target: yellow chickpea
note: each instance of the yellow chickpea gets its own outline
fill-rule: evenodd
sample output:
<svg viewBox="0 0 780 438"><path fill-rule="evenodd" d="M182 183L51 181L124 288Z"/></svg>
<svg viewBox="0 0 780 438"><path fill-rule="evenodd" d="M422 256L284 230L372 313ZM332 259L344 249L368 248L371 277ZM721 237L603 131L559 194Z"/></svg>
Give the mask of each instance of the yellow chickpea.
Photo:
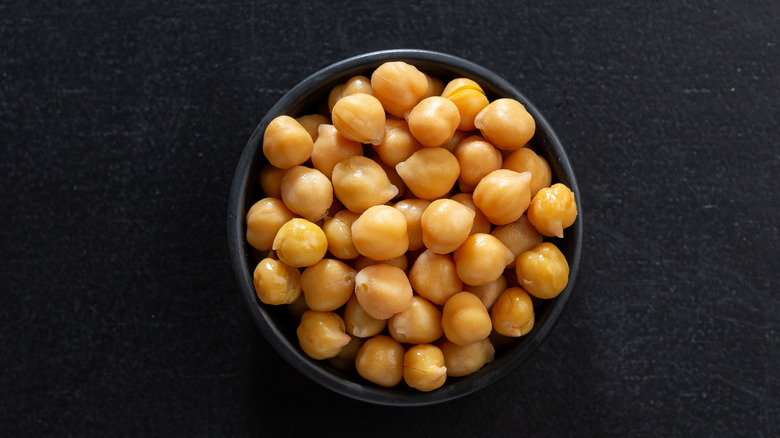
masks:
<svg viewBox="0 0 780 438"><path fill-rule="evenodd" d="M548 242L543 242L535 248L520 255L517 260L515 270L519 285L530 294L535 297L543 299L549 299L554 298L563 291L568 283L569 269L568 263L565 257L556 246Z"/></svg>
<svg viewBox="0 0 780 438"><path fill-rule="evenodd" d="M464 205L475 212L472 228L469 234L470 235L478 233L490 233L491 231L492 225L488 219L474 203L472 193L458 193L449 198Z"/></svg>
<svg viewBox="0 0 780 438"><path fill-rule="evenodd" d="M247 229L246 234L246 238L249 244L256 249L262 251L267 251L271 249L273 241L279 229L288 221L296 217L284 204L280 199L268 197L260 200L253 204L247 213L246 218Z"/></svg>
<svg viewBox="0 0 780 438"><path fill-rule="evenodd" d="M315 359L319 360L331 358L337 356L346 345L351 341L351 337L345 333L345 328L343 320L334 312L322 312L311 310L307 310L301 317L301 321L297 329L297 333L299 344L304 352L309 356Z"/></svg>
<svg viewBox="0 0 780 438"><path fill-rule="evenodd" d="M456 201L449 199L438 199L430 203L422 215L421 222L422 237L425 247L436 253L443 254L449 253L455 250L466 240L472 228L475 211Z"/></svg>
<svg viewBox="0 0 780 438"><path fill-rule="evenodd" d="M406 160L396 165L396 169L409 190L416 196L421 199L431 200L442 197L449 193L457 180L460 171L457 159L452 153L442 148L425 148L414 153Z"/></svg>
<svg viewBox="0 0 780 438"><path fill-rule="evenodd" d="M475 81L465 78L456 78L448 83L440 95L449 99L457 106L460 116L460 123L458 129L464 131L473 131L475 128L474 120L479 112L490 104L483 90Z"/></svg>
<svg viewBox="0 0 780 438"><path fill-rule="evenodd" d="M489 234L480 233L469 236L466 240L453 254L457 274L463 283L474 286L481 286L486 285L498 279L503 273L506 266L514 261L514 255L507 247L496 238Z"/></svg>
<svg viewBox="0 0 780 438"><path fill-rule="evenodd" d="M333 125L345 138L362 143L380 144L384 135L386 115L381 103L374 96L363 93L358 93L342 97L333 105L332 116Z"/></svg>
<svg viewBox="0 0 780 438"><path fill-rule="evenodd" d="M489 338L483 339L474 343L463 346L458 345L445 338L438 340L437 345L442 352L447 369L447 375L451 377L460 377L472 374L481 369L484 365L493 361L495 354L495 349Z"/></svg>
<svg viewBox="0 0 780 438"><path fill-rule="evenodd" d="M502 225L518 220L525 212L530 202L530 182L531 174L527 172L519 173L506 169L499 169L490 173L479 182L473 193L473 200L475 204L493 224Z"/></svg>
<svg viewBox="0 0 780 438"><path fill-rule="evenodd" d="M355 368L362 377L371 382L384 387L392 387L400 383L403 378L403 363L405 351L402 345L390 337L385 335L378 335L365 341L359 350L356 356Z"/></svg>
<svg viewBox="0 0 780 438"><path fill-rule="evenodd" d="M457 145L453 153L459 162L460 170L460 174L458 180L460 188L462 192L471 192L483 178L490 173L502 167L502 155L500 151L489 143L484 140L481 136L475 135L467 138Z"/></svg>
<svg viewBox="0 0 780 438"><path fill-rule="evenodd" d="M300 283L308 309L320 311L332 311L338 309L347 302L354 292L356 270L350 266L338 260L326 258L307 268L301 273Z"/></svg>
<svg viewBox="0 0 780 438"><path fill-rule="evenodd" d="M359 216L359 214L347 210L343 210L338 212L332 217L325 220L322 227L328 242L328 251L336 257L342 259L354 259L360 255L356 248L352 239L352 225Z"/></svg>
<svg viewBox="0 0 780 438"><path fill-rule="evenodd" d="M563 237L563 230L574 223L578 214L576 201L573 193L568 187L561 183L557 183L550 187L541 189L533 198L529 206L527 217L531 224L543 235L548 236Z"/></svg>
<svg viewBox="0 0 780 438"><path fill-rule="evenodd" d="M524 146L533 136L535 132L535 121L522 104L516 100L509 98L502 98L493 101L477 114L474 120L475 127L480 130L484 138L497 148L504 150L515 150Z"/></svg>
<svg viewBox="0 0 780 438"><path fill-rule="evenodd" d="M421 296L438 305L442 305L452 296L457 293L462 291L463 285L457 274L455 262L450 254L439 254L426 250L418 256L409 272L409 280L414 290Z"/></svg>
<svg viewBox="0 0 780 438"><path fill-rule="evenodd" d="M350 78L344 85L342 93L343 96L346 96L354 94L361 93L373 95L370 80L368 77L362 75L358 75Z"/></svg>
<svg viewBox="0 0 780 438"><path fill-rule="evenodd" d="M426 344L420 344L412 347L405 353L403 367L403 376L404 380L408 386L423 392L427 392L439 388L445 383L447 375L447 369L442 351L434 345Z"/></svg>
<svg viewBox="0 0 780 438"><path fill-rule="evenodd" d="M394 198L398 192L398 188L392 185L387 175L380 165L369 158L362 156L354 156L341 161L334 166L332 176L332 183L336 198L348 209L356 213L361 213L373 206L384 204Z"/></svg>
<svg viewBox="0 0 780 438"><path fill-rule="evenodd" d="M366 313L375 318L385 320L408 308L412 304L413 291L406 273L399 268L384 264L380 264L367 267L359 271L355 278L356 285L355 294L359 303Z"/></svg>
<svg viewBox="0 0 780 438"><path fill-rule="evenodd" d="M332 113L335 105L343 96L344 89L346 85L342 83L337 85L333 87L329 93L327 101L329 112Z"/></svg>
<svg viewBox="0 0 780 438"><path fill-rule="evenodd" d="M430 204L430 201L419 199L404 199L394 204L394 207L403 214L407 221L407 231L409 242L409 252L423 248L424 244L422 236L422 229L421 220L423 213Z"/></svg>
<svg viewBox="0 0 780 438"><path fill-rule="evenodd" d="M387 325L387 320L374 318L365 311L360 305L355 294L353 294L347 302L344 309L344 319L346 327L346 331L353 336L361 338L368 338L379 334L384 330Z"/></svg>
<svg viewBox="0 0 780 438"><path fill-rule="evenodd" d="M457 106L450 100L439 96L432 96L422 100L409 111L405 116L411 133L424 147L438 147L444 144L450 140L457 129L460 121L460 117Z"/></svg>
<svg viewBox="0 0 780 438"><path fill-rule="evenodd" d="M444 84L441 79L430 75L426 74L426 78L428 81L428 88L426 92L422 98L425 98L433 96L440 96L444 88Z"/></svg>
<svg viewBox="0 0 780 438"><path fill-rule="evenodd" d="M332 358L328 359L329 364L338 370L345 372L350 372L354 370L357 353L365 341L364 339L352 336L350 342L342 348L338 355Z"/></svg>
<svg viewBox="0 0 780 438"><path fill-rule="evenodd" d="M313 265L323 258L327 250L328 245L327 238L321 228L317 225L303 218L293 218L282 226L276 236L272 245L272 249L276 252L278 258L287 264L294 267L305 267Z"/></svg>
<svg viewBox="0 0 780 438"><path fill-rule="evenodd" d="M408 262L406 254L401 255L392 259L384 260L375 260L362 255L360 255L355 259L354 266L356 270L360 270L366 267L378 264L385 264L396 267L406 272L408 268Z"/></svg>
<svg viewBox="0 0 780 438"><path fill-rule="evenodd" d="M300 123L290 116L282 115L271 120L264 133L262 148L265 156L272 166L282 169L288 169L306 162L309 158L313 149L313 142L312 138L308 132Z"/></svg>
<svg viewBox="0 0 780 438"><path fill-rule="evenodd" d="M384 205L378 205L368 208L352 225L352 238L355 246L360 254L375 260L391 259L403 255L408 249L407 221L403 214L392 206Z"/></svg>
<svg viewBox="0 0 780 438"><path fill-rule="evenodd" d="M488 337L492 330L492 323L489 314L479 298L469 292L464 291L456 294L449 298L444 305L442 312L442 326L445 336L452 342L461 346L472 344Z"/></svg>
<svg viewBox="0 0 780 438"><path fill-rule="evenodd" d="M370 78L373 95L379 100L386 111L394 116L402 118L406 112L415 106L427 92L429 87L428 77L414 66L401 61L394 61L384 63L374 70Z"/></svg>
<svg viewBox="0 0 780 438"><path fill-rule="evenodd" d="M441 312L436 305L425 299L419 296L414 296L410 307L393 315L388 321L388 329L391 336L398 341L402 343L417 344L424 344L433 342L442 336L443 332L441 324Z"/></svg>
<svg viewBox="0 0 780 438"><path fill-rule="evenodd" d="M295 118L306 130L312 138L315 144L319 134L319 126L323 124L329 124L330 120L327 116L320 114L314 113L316 114L309 114Z"/></svg>
<svg viewBox="0 0 780 438"><path fill-rule="evenodd" d="M542 236L531 223L525 214L521 218L514 222L497 227L490 233L504 244L514 255L513 263L521 253L532 249L542 242Z"/></svg>
<svg viewBox="0 0 780 438"><path fill-rule="evenodd" d="M286 264L281 261L269 258L265 258L259 262L254 271L253 276L253 281L256 293L261 302L270 305L276 305L289 304L296 301L301 294L300 278L300 274L299 270Z"/></svg>
<svg viewBox="0 0 780 438"><path fill-rule="evenodd" d="M509 169L521 173L526 171L531 173L530 188L532 197L536 195L539 190L543 188L551 186L552 174L551 169L548 162L527 146L510 153L504 160L502 166L505 169Z"/></svg>
<svg viewBox="0 0 780 438"><path fill-rule="evenodd" d="M394 167L399 163L406 160L415 152L423 147L412 134L406 121L402 119L387 118L385 125L385 133L381 143L373 146L373 148L382 161L387 164Z"/></svg>
<svg viewBox="0 0 780 438"><path fill-rule="evenodd" d="M281 180L283 177L287 170L274 167L270 164L267 164L260 170L259 181L262 191L265 196L281 199Z"/></svg>
<svg viewBox="0 0 780 438"><path fill-rule="evenodd" d="M324 174L328 179L332 178L333 169L338 162L350 157L363 155L363 148L362 144L356 141L350 140L341 135L333 125L327 124L321 124L319 127L317 140L314 142L314 146L311 157L313 167Z"/></svg>
<svg viewBox="0 0 780 438"><path fill-rule="evenodd" d="M512 337L519 337L525 335L533 328L534 320L534 310L532 301L528 293L521 288L514 287L506 289L499 297L491 311L491 317L495 331L502 335Z"/></svg>
<svg viewBox="0 0 780 438"><path fill-rule="evenodd" d="M492 282L485 285L479 286L464 285L463 289L476 295L482 302L486 309L490 311L499 297L508 287L507 279L503 274L499 278Z"/></svg>
<svg viewBox="0 0 780 438"><path fill-rule="evenodd" d="M318 221L326 215L333 201L333 188L329 179L318 170L302 166L295 166L287 171L281 181L281 193L284 204L294 213L312 222Z"/></svg>

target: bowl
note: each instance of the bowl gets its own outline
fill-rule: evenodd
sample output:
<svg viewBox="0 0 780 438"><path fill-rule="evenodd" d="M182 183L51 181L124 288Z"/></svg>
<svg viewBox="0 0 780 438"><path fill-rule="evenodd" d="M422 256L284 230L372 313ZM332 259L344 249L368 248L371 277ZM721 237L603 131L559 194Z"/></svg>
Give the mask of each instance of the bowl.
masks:
<svg viewBox="0 0 780 438"><path fill-rule="evenodd" d="M471 394L496 382L516 370L537 348L550 333L572 292L578 271L582 242L582 217L581 200L575 176L564 148L550 125L529 99L508 82L495 73L470 61L444 53L412 49L396 49L363 54L339 61L307 77L288 92L267 112L249 139L238 162L232 183L228 207L228 238L230 257L239 290L256 325L270 344L289 364L314 381L335 392L354 399L381 405L404 406L421 406L445 402ZM280 115L298 116L316 112L319 103L326 101L330 89L356 75L369 75L376 68L386 61L404 61L446 82L457 77L471 78L480 84L490 100L502 97L514 98L523 104L536 121L536 131L532 141L535 150L549 162L553 175L553 183L560 182L570 187L578 202L579 213L574 224L565 231L564 238L545 239L557 245L567 259L570 269L568 285L556 298L544 301L535 309L536 323L530 332L509 345L496 349L495 359L477 372L468 376L456 378L449 377L443 387L424 393L402 383L392 388L381 387L363 379L356 373L345 373L334 368L326 361L315 360L306 355L298 345L296 330L284 306L268 306L260 302L254 290L253 271L262 256L247 243L245 216L252 204L263 197L257 173L267 162L262 152L262 138L266 127L272 119Z"/></svg>

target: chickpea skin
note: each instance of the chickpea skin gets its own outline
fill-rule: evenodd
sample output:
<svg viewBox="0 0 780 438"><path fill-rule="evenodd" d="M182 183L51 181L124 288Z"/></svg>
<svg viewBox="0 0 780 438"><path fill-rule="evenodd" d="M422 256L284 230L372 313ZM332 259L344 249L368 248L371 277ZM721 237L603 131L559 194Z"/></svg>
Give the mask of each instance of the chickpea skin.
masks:
<svg viewBox="0 0 780 438"><path fill-rule="evenodd" d="M519 285L531 295L541 299L552 299L559 295L565 288L568 283L569 267L566 258L556 246L548 242L543 242L535 248L520 255L517 260L515 270Z"/></svg>
<svg viewBox="0 0 780 438"><path fill-rule="evenodd" d="M414 346L407 350L404 356L403 371L403 376L404 380L408 386L423 392L427 392L439 388L445 383L447 375L447 368L445 364L443 353L437 346L428 344L420 344Z"/></svg>
<svg viewBox="0 0 780 438"><path fill-rule="evenodd" d="M414 296L410 307L393 315L388 321L388 327L390 335L399 342L413 344L425 344L433 342L442 336L443 332L441 325L441 312L436 305L425 299L419 296Z"/></svg>
<svg viewBox="0 0 780 438"><path fill-rule="evenodd" d="M256 293L261 302L270 305L276 305L289 304L295 302L301 294L300 278L300 274L299 270L286 264L281 261L270 258L265 258L259 262L254 271L253 276L253 281Z"/></svg>
<svg viewBox="0 0 780 438"><path fill-rule="evenodd" d="M300 346L307 355L315 359L319 360L331 358L337 356L346 345L351 341L351 337L345 333L345 328L343 320L334 312L320 312L312 310L307 310L301 317L301 321L297 329L297 334Z"/></svg>
<svg viewBox="0 0 780 438"><path fill-rule="evenodd" d="M402 256L408 249L407 221L403 214L392 206L384 205L378 205L368 208L352 225L352 237L354 245L360 254L375 260L384 260Z"/></svg>
<svg viewBox="0 0 780 438"><path fill-rule="evenodd" d="M453 256L458 276L463 283L473 286L481 286L486 285L496 280L503 274L504 270L514 259L513 253L495 237L489 234L480 233L469 236L459 248L454 251Z"/></svg>
<svg viewBox="0 0 780 438"><path fill-rule="evenodd" d="M430 203L422 215L421 223L422 238L425 246L432 251L441 254L453 252L465 241L471 231L475 215L475 211L456 201L449 199L438 199Z"/></svg>
<svg viewBox="0 0 780 438"><path fill-rule="evenodd" d="M354 156L342 160L334 166L332 174L332 184L336 198L348 209L356 213L362 213L372 206L384 204L394 198L398 193L398 188L392 185L386 173L378 163L364 156Z"/></svg>
<svg viewBox="0 0 780 438"><path fill-rule="evenodd" d="M428 90L429 84L427 77L413 65L400 61L395 61L384 63L374 70L370 78L373 95L379 100L386 111L394 116L401 118L421 100Z"/></svg>
<svg viewBox="0 0 780 438"><path fill-rule="evenodd" d="M421 296L438 305L442 305L453 295L463 290L463 284L457 275L455 262L450 254L437 254L430 250L426 250L418 256L409 272L409 280L414 290Z"/></svg>
<svg viewBox="0 0 780 438"><path fill-rule="evenodd" d="M282 261L293 267L305 267L313 265L323 258L327 250L328 245L327 238L321 228L315 224L303 218L293 218L282 226L276 236L272 245L272 249L276 252L277 257Z"/></svg>
<svg viewBox="0 0 780 438"><path fill-rule="evenodd" d="M400 343L388 336L384 335L378 335L365 341L359 350L356 357L355 368L362 377L371 382L384 387L392 387L400 383L403 378L403 363L405 351L403 347Z"/></svg>
<svg viewBox="0 0 780 438"><path fill-rule="evenodd" d="M342 97L333 105L332 116L333 124L342 136L348 139L362 143L366 143L375 145L380 144L384 136L386 116L381 103L374 96L363 93L358 93Z"/></svg>
<svg viewBox="0 0 780 438"><path fill-rule="evenodd" d="M519 337L525 335L532 329L534 322L534 310L532 301L528 293L521 288L516 287L506 289L499 297L491 311L491 317L493 324L494 330L501 335L512 337Z"/></svg>
<svg viewBox="0 0 780 438"><path fill-rule="evenodd" d="M438 96L432 96L422 100L409 111L405 117L408 123L410 131L415 138L425 147L438 147L444 144L450 140L457 129L460 122L460 115L457 107L451 100Z"/></svg>
<svg viewBox="0 0 780 438"><path fill-rule="evenodd" d="M271 249L273 241L279 229L288 221L296 217L284 204L280 199L268 197L260 200L253 204L247 213L246 218L247 227L246 236L247 242L256 249L262 251L267 251Z"/></svg>
<svg viewBox="0 0 780 438"><path fill-rule="evenodd" d="M356 274L355 280L356 284L355 293L359 304L369 315L377 319L387 320L395 314L407 309L412 303L413 291L407 275L399 268L384 264L367 266Z"/></svg>
<svg viewBox="0 0 780 438"><path fill-rule="evenodd" d="M475 127L480 130L484 138L497 148L504 150L516 150L522 147L531 140L535 132L535 121L522 104L515 99L507 98L501 98L493 101L477 114L474 120Z"/></svg>
<svg viewBox="0 0 780 438"><path fill-rule="evenodd" d="M357 272L354 268L338 260L325 258L305 269L300 276L300 282L307 306L312 310L323 311L333 311L345 304L353 294L355 286L355 276Z"/></svg>
<svg viewBox="0 0 780 438"><path fill-rule="evenodd" d="M543 188L551 186L552 174L549 163L535 152L527 146L510 153L504 160L502 166L505 169L509 169L521 173L526 171L531 173L530 188L532 197L536 195L539 190Z"/></svg>
<svg viewBox="0 0 780 438"><path fill-rule="evenodd" d="M479 298L469 292L464 291L456 294L449 298L443 307L442 316L442 327L445 335L451 342L462 346L472 344L488 337L492 330L492 323L489 314Z"/></svg>
<svg viewBox="0 0 780 438"><path fill-rule="evenodd" d="M493 361L495 353L495 349L489 338L486 338L471 344L463 346L458 345L452 342L445 337L439 340L437 344L442 352L447 366L447 375L451 377L459 377L469 375L474 373L480 369L486 364Z"/></svg>
<svg viewBox="0 0 780 438"><path fill-rule="evenodd" d="M271 120L264 133L262 148L265 156L272 165L280 169L288 169L306 162L309 158L313 149L313 142L312 138L306 129L296 120L290 116L282 115Z"/></svg>
<svg viewBox="0 0 780 438"><path fill-rule="evenodd" d="M460 170L457 158L444 148L424 148L414 153L406 160L396 165L396 169L408 188L416 196L421 199L432 200L442 197L449 193L457 180Z"/></svg>
<svg viewBox="0 0 780 438"><path fill-rule="evenodd" d="M284 204L294 213L312 222L317 222L326 215L333 201L333 188L329 179L318 170L302 166L295 166L286 172L281 182L281 193Z"/></svg>
<svg viewBox="0 0 780 438"><path fill-rule="evenodd" d="M499 169L490 173L479 182L473 193L473 200L475 204L493 224L502 225L518 220L527 209L530 203L530 182L531 174L527 172L519 173L506 169Z"/></svg>
<svg viewBox="0 0 780 438"><path fill-rule="evenodd" d="M573 193L568 187L561 183L557 183L550 187L541 189L533 198L528 209L528 219L533 226L542 234L546 236L553 236L562 238L564 229L569 227L575 222L577 215L577 204Z"/></svg>

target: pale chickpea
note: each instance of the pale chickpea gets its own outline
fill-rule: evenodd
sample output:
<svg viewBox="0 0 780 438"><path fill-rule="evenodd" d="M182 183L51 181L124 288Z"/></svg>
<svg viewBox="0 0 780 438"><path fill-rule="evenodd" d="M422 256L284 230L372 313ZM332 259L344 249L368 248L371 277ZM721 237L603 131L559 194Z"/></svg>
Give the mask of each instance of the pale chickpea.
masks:
<svg viewBox="0 0 780 438"><path fill-rule="evenodd" d="M527 217L531 224L542 234L546 236L563 238L563 230L574 223L578 214L576 201L573 192L566 186L560 183L556 183L550 187L541 189L533 198L528 208L528 212Z"/></svg>
<svg viewBox="0 0 780 438"><path fill-rule="evenodd" d="M262 251L267 251L271 249L273 241L279 229L288 221L296 217L284 204L280 199L268 197L260 200L253 204L246 215L246 226L247 224L246 236L247 242L256 249Z"/></svg>
<svg viewBox="0 0 780 438"><path fill-rule="evenodd" d="M424 247L422 232L421 220L423 213L430 204L430 201L419 199L404 199L394 204L394 207L403 214L407 221L407 231L409 242L409 251L413 251Z"/></svg>
<svg viewBox="0 0 780 438"><path fill-rule="evenodd" d="M514 255L507 247L496 238L489 234L478 233L468 237L464 243L454 251L453 256L458 276L463 283L474 286L486 285L498 279L503 273L506 266L514 261Z"/></svg>
<svg viewBox="0 0 780 438"><path fill-rule="evenodd" d="M413 291L406 273L399 268L384 264L379 264L366 267L358 272L355 278L356 285L355 294L359 303L366 313L377 319L388 319L395 314L408 308L412 304Z"/></svg>
<svg viewBox="0 0 780 438"><path fill-rule="evenodd" d="M255 291L261 302L270 305L276 305L289 304L296 301L301 294L300 277L300 272L297 268L292 267L281 261L270 258L265 258L259 262L254 271L253 276L253 280Z"/></svg>
<svg viewBox="0 0 780 438"><path fill-rule="evenodd" d="M423 392L431 391L441 387L445 383L447 376L447 369L442 351L437 346L428 344L420 344L412 347L405 352L403 367L403 376L404 380L408 386Z"/></svg>
<svg viewBox="0 0 780 438"><path fill-rule="evenodd" d="M387 118L385 125L385 133L382 142L377 145L373 145L373 148L382 161L387 164L394 167L399 163L406 160L415 152L419 150L423 147L412 134L406 121L402 119Z"/></svg>
<svg viewBox="0 0 780 438"><path fill-rule="evenodd" d="M508 283L505 275L502 275L494 281L485 285L479 286L464 285L463 287L464 291L470 292L479 297L486 309L490 310L503 292L508 288Z"/></svg>
<svg viewBox="0 0 780 438"><path fill-rule="evenodd" d="M491 311L491 317L493 324L494 330L501 335L512 337L519 337L525 335L533 328L534 320L534 308L529 294L524 289L517 287L506 289L499 297Z"/></svg>
<svg viewBox="0 0 780 438"><path fill-rule="evenodd" d="M355 269L359 271L360 270L368 266L379 264L385 264L396 267L404 271L408 271L408 262L406 253L388 260L375 260L362 255L360 255L355 259L354 264Z"/></svg>
<svg viewBox="0 0 780 438"><path fill-rule="evenodd" d="M335 259L324 258L315 264L307 268L301 273L300 282L306 303L310 309L320 311L332 311L338 309L347 302L354 292L356 270L343 262Z"/></svg>
<svg viewBox="0 0 780 438"><path fill-rule="evenodd" d="M492 225L488 219L476 205L473 201L473 197L471 193L458 193L449 198L460 203L471 209L475 212L472 228L468 235L479 233L490 233L491 231Z"/></svg>
<svg viewBox="0 0 780 438"><path fill-rule="evenodd" d="M354 245L351 228L352 224L359 216L359 214L346 210L341 210L332 217L325 220L322 226L323 232L325 233L328 243L328 251L336 257L342 259L354 259L359 256L359 253Z"/></svg>
<svg viewBox="0 0 780 438"><path fill-rule="evenodd" d="M484 138L497 148L505 150L515 150L524 146L533 136L535 132L535 121L522 104L515 99L507 98L502 98L493 101L477 114L474 120L475 127L480 130Z"/></svg>
<svg viewBox="0 0 780 438"><path fill-rule="evenodd" d="M265 196L281 199L281 181L284 175L288 171L285 169L281 169L274 167L270 164L267 164L260 170L259 181L262 191Z"/></svg>
<svg viewBox="0 0 780 438"><path fill-rule="evenodd" d="M419 296L413 296L411 305L406 309L393 315L388 321L388 329L391 336L398 341L402 343L417 344L424 344L433 342L442 336L443 332L441 324L441 312L438 307L429 301Z"/></svg>
<svg viewBox="0 0 780 438"><path fill-rule="evenodd" d="M490 234L491 234L503 243L506 247L510 249L514 255L513 263L521 253L532 249L542 242L542 236L531 223L525 214L521 218L514 222L496 227Z"/></svg>
<svg viewBox="0 0 780 438"><path fill-rule="evenodd" d="M473 201L492 223L496 225L503 225L518 220L525 212L531 200L529 183L532 175L528 172L519 173L506 169L499 169L490 173L479 182L473 193Z"/></svg>
<svg viewBox="0 0 780 438"><path fill-rule="evenodd" d="M392 387L400 383L403 378L403 363L405 351L402 345L397 341L386 335L377 335L365 341L358 351L356 356L355 367L360 376L371 382L384 387Z"/></svg>
<svg viewBox="0 0 780 438"><path fill-rule="evenodd" d="M475 211L456 201L449 199L438 199L430 203L422 215L421 222L422 237L425 247L436 253L443 254L449 253L457 249L466 239L471 231L475 215Z"/></svg>
<svg viewBox="0 0 780 438"><path fill-rule="evenodd" d="M414 153L406 160L396 165L396 169L409 190L416 196L421 199L431 200L442 197L449 193L457 180L460 171L458 162L454 155L445 149L441 148L424 148Z"/></svg>
<svg viewBox="0 0 780 438"><path fill-rule="evenodd" d="M464 291L456 294L449 298L444 305L442 312L442 326L445 336L452 342L461 346L471 344L479 341L488 337L492 330L492 323L489 314L479 298L469 292Z"/></svg>
<svg viewBox="0 0 780 438"><path fill-rule="evenodd" d="M368 338L380 334L387 327L387 320L374 318L365 311L360 305L355 294L353 294L347 302L344 309L344 319L346 327L346 331L353 336L361 338Z"/></svg>
<svg viewBox="0 0 780 438"><path fill-rule="evenodd" d="M309 114L298 117L296 119L306 130L312 138L315 144L319 134L319 126L323 124L330 124L330 119L326 116L321 114L315 113L313 114Z"/></svg>
<svg viewBox="0 0 780 438"><path fill-rule="evenodd" d="M569 267L566 258L556 246L548 242L543 242L535 248L520 255L517 260L515 270L519 285L531 295L543 299L555 298L563 291L568 283Z"/></svg>
<svg viewBox="0 0 780 438"><path fill-rule="evenodd" d="M426 75L412 65L401 61L393 61L384 63L374 70L370 78L373 95L379 100L386 111L394 116L401 118L405 113L416 105L428 91L429 83Z"/></svg>
<svg viewBox="0 0 780 438"><path fill-rule="evenodd" d="M403 214L392 206L384 205L377 205L367 209L352 225L352 237L354 245L360 254L375 260L391 259L403 255L408 249L408 239L406 219Z"/></svg>
<svg viewBox="0 0 780 438"><path fill-rule="evenodd" d="M440 339L437 343L444 357L444 361L447 368L447 375L451 377L460 377L472 374L481 369L484 365L493 361L495 354L495 349L489 337L465 346L457 345L445 337Z"/></svg>
<svg viewBox="0 0 780 438"><path fill-rule="evenodd" d="M321 172L328 178L332 178L333 169L337 163L347 158L355 156L359 156L363 154L363 148L362 144L356 141L350 140L341 135L333 125L329 124L321 124L319 127L317 140L314 142L314 146L311 157L312 166Z"/></svg>
<svg viewBox="0 0 780 438"><path fill-rule="evenodd" d="M287 171L281 181L281 190L282 200L290 211L312 222L317 222L326 215L333 201L333 188L329 179L318 170L302 166L295 166Z"/></svg>
<svg viewBox="0 0 780 438"><path fill-rule="evenodd" d="M273 166L282 169L288 169L306 162L309 158L313 149L313 142L312 138L308 132L300 123L290 116L283 115L275 118L269 123L264 133L262 147L264 155Z"/></svg>
<svg viewBox="0 0 780 438"><path fill-rule="evenodd" d="M344 347L351 341L351 337L345 332L345 326L343 321L335 312L321 312L312 310L308 310L301 315L301 320L296 332L298 337L300 347L309 356L315 359L319 360L331 358L337 356Z"/></svg>
<svg viewBox="0 0 780 438"><path fill-rule="evenodd" d="M341 97L334 105L332 111L332 121L339 133L348 139L363 143L380 144L384 135L386 115L381 103L374 96L363 93L358 93Z"/></svg>
<svg viewBox="0 0 780 438"><path fill-rule="evenodd" d="M338 370L344 372L349 372L354 370L357 353L365 341L365 339L352 336L350 342L342 348L338 355L329 359L328 360L329 364Z"/></svg>
<svg viewBox="0 0 780 438"><path fill-rule="evenodd" d="M504 160L502 166L505 169L509 169L521 173L526 171L531 173L530 188L532 197L536 195L539 190L543 188L551 186L552 174L550 166L546 160L528 147L524 147L510 153Z"/></svg>
<svg viewBox="0 0 780 438"><path fill-rule="evenodd" d="M405 116L411 133L424 147L438 147L448 142L456 131L460 122L460 115L457 107L451 100L438 96L432 96L422 100L409 111Z"/></svg>
<svg viewBox="0 0 780 438"><path fill-rule="evenodd" d="M334 166L332 176L332 183L335 196L347 209L360 214L372 206L384 204L394 198L398 192L398 188L392 185L387 175L380 165L366 156L354 156L341 161Z"/></svg>
<svg viewBox="0 0 780 438"><path fill-rule="evenodd" d="M458 109L460 116L460 123L458 129L464 131L473 131L475 128L474 120L478 113L490 104L482 88L473 80L466 78L456 78L449 82L441 93L442 96L452 101Z"/></svg>
<svg viewBox="0 0 780 438"><path fill-rule="evenodd" d="M321 228L317 225L303 218L293 218L282 226L276 236L272 245L272 249L276 252L277 257L282 261L293 267L305 267L313 265L322 259L327 251L328 244L327 238Z"/></svg>
<svg viewBox="0 0 780 438"><path fill-rule="evenodd" d="M502 155L500 151L482 138L481 136L475 135L467 138L457 145L453 153L459 162L460 170L460 174L458 179L459 187L462 192L472 192L482 178L491 172L502 168Z"/></svg>
<svg viewBox="0 0 780 438"><path fill-rule="evenodd" d="M455 262L450 254L437 254L427 249L419 255L414 262L409 272L409 280L414 290L421 296L438 305L442 305L453 295L463 290L463 284L457 274Z"/></svg>

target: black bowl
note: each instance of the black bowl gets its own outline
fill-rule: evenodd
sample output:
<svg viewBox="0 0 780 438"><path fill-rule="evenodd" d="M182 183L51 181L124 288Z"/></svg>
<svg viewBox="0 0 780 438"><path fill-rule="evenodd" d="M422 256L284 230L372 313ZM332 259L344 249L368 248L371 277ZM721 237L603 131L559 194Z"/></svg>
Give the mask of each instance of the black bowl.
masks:
<svg viewBox="0 0 780 438"><path fill-rule="evenodd" d="M433 404L455 399L475 392L501 379L514 370L532 354L552 329L573 289L579 266L582 241L582 213L581 204L576 222L566 230L564 238L551 240L565 254L570 266L569 282L565 290L554 299L544 301L536 310L535 326L529 333L511 344L497 349L495 359L473 375L457 378L448 378L443 387L430 392L420 392L402 383L393 388L383 388L366 381L356 374L344 373L330 366L328 362L315 360L307 356L298 345L295 326L291 323L288 312L279 306L266 306L257 299L253 283L253 272L260 256L245 240L245 215L251 205L263 197L258 180L258 172L267 162L262 153L262 139L265 128L272 119L280 115L298 116L315 112L333 87L356 75L369 75L375 68L387 61L404 61L446 82L457 77L471 78L481 85L490 100L502 97L511 97L523 103L536 122L536 133L532 140L533 148L549 162L553 175L553 183L560 182L571 188L579 204L581 199L573 171L564 149L552 128L534 105L508 82L492 72L469 61L447 54L422 50L399 49L368 53L337 62L309 76L290 90L268 111L251 136L239 160L232 183L228 209L228 241L231 260L239 288L254 321L270 344L296 369L318 383L336 392L351 398L381 405L414 406Z"/></svg>

